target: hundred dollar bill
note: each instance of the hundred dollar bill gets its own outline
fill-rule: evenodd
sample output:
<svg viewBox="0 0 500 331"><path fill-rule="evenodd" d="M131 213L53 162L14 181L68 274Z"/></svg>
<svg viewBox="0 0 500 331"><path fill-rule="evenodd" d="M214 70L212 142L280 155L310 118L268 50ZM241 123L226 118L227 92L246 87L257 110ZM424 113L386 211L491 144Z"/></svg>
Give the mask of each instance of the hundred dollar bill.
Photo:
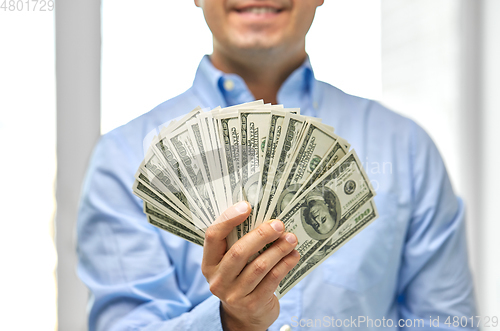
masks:
<svg viewBox="0 0 500 331"><path fill-rule="evenodd" d="M300 114L300 109L297 108L281 109L272 109L268 127L267 138L261 144L260 149L261 147L259 158L260 174L258 177L258 181L256 198L257 198L252 211L251 218L252 228L255 228L256 219L263 195L263 189L266 185L271 164L274 159L276 149L281 135L283 123L287 112L294 114Z"/></svg>
<svg viewBox="0 0 500 331"><path fill-rule="evenodd" d="M205 149L212 178L214 179L216 187L220 189L218 192L220 200L220 204L225 205L226 208L222 208L223 210L232 205L232 196L230 190L230 182L229 175L226 167L223 167L224 151L221 146L220 140L218 139L219 135L218 129L216 121L213 117L213 113L216 113L220 107L219 107L210 112L205 113L198 115L198 120L200 124L200 128L205 144Z"/></svg>
<svg viewBox="0 0 500 331"><path fill-rule="evenodd" d="M182 224L196 232L201 233L205 233L198 228L197 224L201 223L198 221L194 221L191 217L187 216L181 211L177 209L175 204L163 191L159 191L158 187L151 183L147 177L140 172L136 180L144 186L135 186L136 190L143 192L136 192L139 196L143 195L147 195L149 199L144 201L151 201L151 208L155 208L159 211L164 212L174 219L178 222ZM151 193L155 194L159 198L165 202L165 204L160 202L156 199L151 198ZM159 207L152 207L156 205Z"/></svg>
<svg viewBox="0 0 500 331"><path fill-rule="evenodd" d="M314 254L333 233L353 215L369 200L375 196L375 192L355 152L351 151L334 167L329 170L291 204L282 208L283 212L277 217L285 223L286 230L297 235L298 243L296 247L301 256L299 262L292 271L298 270L307 259ZM283 278L286 283L292 272Z"/></svg>
<svg viewBox="0 0 500 331"><path fill-rule="evenodd" d="M224 181L227 187L230 187L228 194L228 207L237 202L241 201L243 197L241 189L241 126L239 122L239 117L238 110L243 109L253 109L261 107L266 107L261 99L252 102L241 104L212 111L213 123L215 136L215 140L218 144L217 148L218 150L220 165L223 171ZM221 119L225 119L222 124ZM225 132L223 128L227 130Z"/></svg>
<svg viewBox="0 0 500 331"><path fill-rule="evenodd" d="M173 218L165 214L159 209L153 205L145 201L143 208L143 212L147 215L149 215L161 220L166 223L168 223L174 226L187 233L197 237L204 238L204 232L197 228L192 226L192 224L187 224L183 222L179 222L176 218Z"/></svg>
<svg viewBox="0 0 500 331"><path fill-rule="evenodd" d="M275 195L269 206L269 209L265 219L271 219L276 217L282 211L277 207L279 199L281 201L284 195L288 195L287 191L292 190L297 191L309 178L317 166L325 157L338 139L336 135L331 132L332 129L324 124L308 121L306 128L294 154L277 187L277 192L283 192L279 195ZM341 148L339 152L344 152Z"/></svg>
<svg viewBox="0 0 500 331"><path fill-rule="evenodd" d="M171 192L164 192L160 187L159 189L158 181L154 180L154 177L150 176L144 174L144 172L138 171L135 176L136 180L140 182L150 189L159 197L169 204L169 208L181 217L187 219L192 219L191 212L186 213L173 201L179 201L174 198L172 200L172 194L167 194ZM153 181L150 179L153 178Z"/></svg>
<svg viewBox="0 0 500 331"><path fill-rule="evenodd" d="M175 153L173 152L171 147L166 138L164 138L154 143L154 152L161 161L164 166L168 168L168 172L172 174L172 178L184 191L186 197L190 197L191 201L190 201L196 209L201 211L200 215L204 224L203 228L207 228L213 221L209 212L205 210L202 200L198 195L195 188L192 184L187 175L182 169L181 163Z"/></svg>
<svg viewBox="0 0 500 331"><path fill-rule="evenodd" d="M216 120L216 131L218 131L221 147L222 160L221 165L226 172L226 176L230 195L230 205L238 202L244 199L242 189L243 189L241 181L242 172L241 159L241 136L238 109L253 109L270 105L264 105L263 100L256 101L237 105L221 109L217 112L213 112L213 116ZM228 239L228 245L231 246L235 241L243 236L248 228L248 220L245 223L237 226Z"/></svg>
<svg viewBox="0 0 500 331"><path fill-rule="evenodd" d="M239 110L240 127L241 137L241 148L242 146L241 161L241 179L242 195L245 200L249 202L253 210L256 203L258 192L258 184L260 176L260 156L261 150L265 144L271 113L270 107L263 107L256 110ZM242 230L243 234L248 233L251 229L252 213L243 224L244 228Z"/></svg>
<svg viewBox="0 0 500 331"><path fill-rule="evenodd" d="M240 163L241 158L240 137L240 129L238 113L237 111L235 112L225 112L222 114L213 115L218 124L219 137L222 148L222 152L223 156L221 160L221 164L223 168L227 169L230 184L229 191L231 195L233 204L243 200L242 193ZM243 236L243 229L241 225L236 227L238 240Z"/></svg>
<svg viewBox="0 0 500 331"><path fill-rule="evenodd" d="M239 110L239 115L241 131L242 163L241 161L242 171L242 184L244 187L251 176L260 172L261 160L261 155L266 143L270 123L271 111L270 107L263 107L255 110Z"/></svg>
<svg viewBox="0 0 500 331"><path fill-rule="evenodd" d="M192 183L184 183L189 181L190 175L181 172L183 163L178 161L180 160L184 161L184 159L180 159L175 153L175 149L170 145L168 143L168 138L173 132L181 130L186 127L186 122L197 117L199 115L203 113L202 109L199 107L196 108L179 120L163 128L159 135L153 139L151 146L153 150L167 170L167 171L171 173L180 186L184 188L186 195L190 195L199 210L201 210L201 217L205 224L209 224L212 214L205 207L205 205L201 199L197 194L196 187L193 187ZM169 159L167 156L176 156Z"/></svg>
<svg viewBox="0 0 500 331"><path fill-rule="evenodd" d="M157 187L159 191L168 196L169 200L173 201L176 207L188 217L191 213L188 200L180 188L170 178L170 174L166 172L162 164L151 148L146 154L145 158L141 163L135 175L135 179L139 179L141 174L147 177L148 184L154 183L152 186Z"/></svg>
<svg viewBox="0 0 500 331"><path fill-rule="evenodd" d="M225 160L223 160L223 168L226 168L229 175L230 189L232 196L232 204L240 201L246 199L243 193L243 171L247 170L243 164L243 155L241 143L241 136L242 136L239 109L257 109L270 107L269 105L265 105L260 101L230 107L222 109L214 117L217 121L220 140L224 147ZM237 238L240 238L250 230L249 220L246 220L244 223L237 226L236 231Z"/></svg>
<svg viewBox="0 0 500 331"><path fill-rule="evenodd" d="M225 112L214 116L218 125L220 142L224 151L225 160L230 180L232 199L232 204L236 203L242 200L241 189L241 151L240 142L241 128L239 124L239 120L238 111L232 112Z"/></svg>
<svg viewBox="0 0 500 331"><path fill-rule="evenodd" d="M306 117L298 115L286 113L282 127L282 132L279 137L276 137L279 141L274 154L274 159L270 165L269 171L265 172L263 171L262 175L267 177L265 180L266 184L263 188L263 196L259 205L259 209L255 227L259 226L265 220L264 217L266 215L286 168L287 164L290 160L301 135L303 127L306 121Z"/></svg>
<svg viewBox="0 0 500 331"><path fill-rule="evenodd" d="M263 194L262 195L262 190L266 185L271 164L274 158L275 153L282 130L282 126L286 115L286 111L276 110L271 111L271 115L267 137L264 148L265 152L264 151L262 162L260 162L260 167L261 167L258 186L257 191L258 193L257 200L254 206L254 210L252 212L252 223L255 228L255 219L258 213Z"/></svg>
<svg viewBox="0 0 500 331"><path fill-rule="evenodd" d="M326 157L324 157L308 178L306 182L301 185L295 195L291 200L290 203L297 197L306 189L310 187L319 177L323 176L325 172L331 168L341 159L349 152L349 144L348 144L340 138L336 142L329 150ZM277 203L279 205L283 205L282 198L283 194L281 194L280 198Z"/></svg>
<svg viewBox="0 0 500 331"><path fill-rule="evenodd" d="M221 212L227 208L225 193L223 197L221 193L224 189L222 178L214 178L211 171L213 168L211 164L213 160L212 156L213 152L211 146L208 149L207 143L204 139L201 129L201 125L198 119L193 119L186 123L189 134L193 142L194 154L195 160L200 167L200 168L205 186L205 191L212 195L213 204L216 215L220 215Z"/></svg>
<svg viewBox="0 0 500 331"><path fill-rule="evenodd" d="M190 234L177 227L172 223L168 223L164 222L160 219L150 215L147 215L148 222L153 225L161 229L171 233L181 238L200 246L204 246L204 238Z"/></svg>
<svg viewBox="0 0 500 331"><path fill-rule="evenodd" d="M171 206L161 198L151 189L140 181L136 180L133 187L133 193L140 198L154 206L159 210L165 215L178 222L186 225L186 226L190 223L180 216L174 211L173 211ZM203 231L201 228L199 231Z"/></svg>
<svg viewBox="0 0 500 331"><path fill-rule="evenodd" d="M172 207L176 208L200 228L205 228L201 210L191 196L186 195L182 186L175 180L173 175L165 168L163 164L153 150L149 150L146 155L146 157L141 164L135 176L138 180L141 173L148 179L147 185L151 185L159 191L164 193L171 202Z"/></svg>
<svg viewBox="0 0 500 331"><path fill-rule="evenodd" d="M202 200L203 207L208 213L210 220L214 221L218 216L218 207L216 207L216 202L214 198L213 191L209 189L209 185L204 179L201 166L197 161L197 153L195 147L188 130L187 125L185 125L172 132L166 142L171 146L172 151L181 162L179 164L182 171L187 175L187 179L195 190L198 195Z"/></svg>
<svg viewBox="0 0 500 331"><path fill-rule="evenodd" d="M370 199L325 242L308 260L304 262L300 268L293 273L291 271L286 281L282 281L276 292L278 299L282 297L300 281L335 252L346 243L376 219L378 218L378 213L372 198Z"/></svg>
<svg viewBox="0 0 500 331"><path fill-rule="evenodd" d="M213 116L213 115L218 113L220 106L210 112L201 114L198 117L202 134L207 147L206 151L211 175L214 180L220 202L219 206L223 206L221 213L230 206L233 205L231 185L230 177L228 172L226 155L219 138L220 136L219 129L216 121ZM239 239L238 234L238 230L242 231L240 227L235 227L227 237L227 243L229 248Z"/></svg>

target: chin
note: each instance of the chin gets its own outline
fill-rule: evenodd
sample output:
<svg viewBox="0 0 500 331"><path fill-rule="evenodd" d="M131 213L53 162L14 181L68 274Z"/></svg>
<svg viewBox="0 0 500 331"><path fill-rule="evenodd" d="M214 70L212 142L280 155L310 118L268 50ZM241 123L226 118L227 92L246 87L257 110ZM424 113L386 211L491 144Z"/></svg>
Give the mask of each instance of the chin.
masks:
<svg viewBox="0 0 500 331"><path fill-rule="evenodd" d="M246 50L269 50L274 49L278 47L283 44L284 38L280 35L272 34L254 33L249 34L240 34L232 36L230 43L233 46L239 49Z"/></svg>

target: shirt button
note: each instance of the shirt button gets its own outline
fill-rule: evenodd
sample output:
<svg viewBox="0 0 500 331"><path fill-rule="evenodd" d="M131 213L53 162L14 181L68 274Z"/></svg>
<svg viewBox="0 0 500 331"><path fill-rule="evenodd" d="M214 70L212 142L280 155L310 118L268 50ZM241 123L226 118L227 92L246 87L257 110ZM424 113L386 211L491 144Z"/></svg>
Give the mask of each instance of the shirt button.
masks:
<svg viewBox="0 0 500 331"><path fill-rule="evenodd" d="M280 331L291 331L292 329L290 325L287 324L283 325L280 329Z"/></svg>
<svg viewBox="0 0 500 331"><path fill-rule="evenodd" d="M225 80L223 85L225 90L228 91L232 91L234 88L234 82L232 80L228 79L229 80Z"/></svg>
<svg viewBox="0 0 500 331"><path fill-rule="evenodd" d="M315 100L315 102L313 102L313 106L316 110L318 108L318 104Z"/></svg>

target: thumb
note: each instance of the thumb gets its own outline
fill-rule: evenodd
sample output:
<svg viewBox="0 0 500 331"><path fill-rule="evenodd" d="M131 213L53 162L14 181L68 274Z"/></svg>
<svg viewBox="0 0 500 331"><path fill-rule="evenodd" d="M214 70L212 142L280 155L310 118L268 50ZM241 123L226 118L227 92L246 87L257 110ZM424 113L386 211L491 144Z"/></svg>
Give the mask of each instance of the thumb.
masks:
<svg viewBox="0 0 500 331"><path fill-rule="evenodd" d="M219 217L205 232L204 251L204 261L209 265L215 265L219 263L226 251L226 238L233 229L236 226L242 223L249 216L251 209L250 204L245 201L241 201L225 210Z"/></svg>

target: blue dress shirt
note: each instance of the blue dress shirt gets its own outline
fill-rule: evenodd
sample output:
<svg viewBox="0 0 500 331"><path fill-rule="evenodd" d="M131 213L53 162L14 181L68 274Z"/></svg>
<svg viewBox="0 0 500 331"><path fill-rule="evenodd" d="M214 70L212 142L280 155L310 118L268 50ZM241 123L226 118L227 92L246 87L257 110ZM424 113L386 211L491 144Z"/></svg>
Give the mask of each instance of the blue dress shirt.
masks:
<svg viewBox="0 0 500 331"><path fill-rule="evenodd" d="M414 122L391 111L376 102L349 95L328 84L316 80L307 59L284 83L277 96L278 102L288 108L300 107L302 114L322 118L323 122L334 127L337 134L347 139L356 150L377 192L375 200L381 216L323 263L280 300L281 310L279 317L269 330L278 330L286 324L294 330L334 326L338 329L428 329L432 320L436 330L449 328L445 323L448 317L476 316L473 288L468 264L464 220L464 204L455 196L439 152L427 134ZM208 284L201 272L202 248L154 227L148 223L142 209L142 201L132 194L134 175L144 156L143 141L147 134L170 119L183 115L197 106L205 107L228 106L253 100L253 96L239 76L220 72L213 66L206 55L201 61L192 87L184 93L161 104L151 111L103 136L95 149L84 184L78 222L79 276L91 291L90 330L221 330L219 309L220 301L210 293Z"/></svg>

